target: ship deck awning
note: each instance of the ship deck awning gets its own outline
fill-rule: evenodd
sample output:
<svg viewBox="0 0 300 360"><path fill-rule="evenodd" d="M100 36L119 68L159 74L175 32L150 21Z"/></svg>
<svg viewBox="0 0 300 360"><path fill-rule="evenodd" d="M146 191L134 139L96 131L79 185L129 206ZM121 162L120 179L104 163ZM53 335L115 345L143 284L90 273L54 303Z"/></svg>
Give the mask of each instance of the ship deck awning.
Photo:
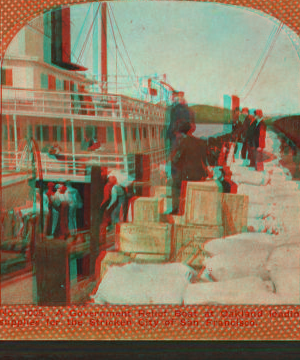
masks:
<svg viewBox="0 0 300 360"><path fill-rule="evenodd" d="M89 69L81 65L76 64L71 62L55 61L54 64L64 69L72 71L86 71Z"/></svg>

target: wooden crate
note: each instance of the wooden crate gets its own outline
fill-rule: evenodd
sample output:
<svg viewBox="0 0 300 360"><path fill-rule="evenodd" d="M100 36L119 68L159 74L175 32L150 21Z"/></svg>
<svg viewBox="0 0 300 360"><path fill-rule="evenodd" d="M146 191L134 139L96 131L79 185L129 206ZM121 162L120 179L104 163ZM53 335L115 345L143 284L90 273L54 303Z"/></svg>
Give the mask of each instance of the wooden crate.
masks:
<svg viewBox="0 0 300 360"><path fill-rule="evenodd" d="M222 207L222 213L224 232L224 236L232 235L240 233L247 231L248 206L249 200L247 195L223 194Z"/></svg>
<svg viewBox="0 0 300 360"><path fill-rule="evenodd" d="M172 226L169 224L158 223L152 224L131 224L123 223L120 227L118 250L123 252L130 253L164 254L169 255L171 251L171 230Z"/></svg>
<svg viewBox="0 0 300 360"><path fill-rule="evenodd" d="M163 198L145 197L141 197L137 199L136 199L134 203L134 215L133 222L138 224L139 223L158 223L160 220L160 216L164 211L164 205Z"/></svg>

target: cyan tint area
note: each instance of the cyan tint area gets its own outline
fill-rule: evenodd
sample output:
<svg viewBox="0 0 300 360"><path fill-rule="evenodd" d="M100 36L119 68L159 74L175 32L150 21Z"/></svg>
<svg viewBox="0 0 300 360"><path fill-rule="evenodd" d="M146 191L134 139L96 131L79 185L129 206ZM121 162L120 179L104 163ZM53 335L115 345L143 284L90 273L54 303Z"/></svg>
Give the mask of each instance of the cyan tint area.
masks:
<svg viewBox="0 0 300 360"><path fill-rule="evenodd" d="M11 42L1 68L2 100L2 184L1 235L1 304L67 305L72 304L206 304L294 304L299 302L299 251L298 242L300 209L299 204L299 47L294 33L277 20L263 13L243 8L208 3L156 2L113 2L63 7L39 17L26 25Z"/></svg>

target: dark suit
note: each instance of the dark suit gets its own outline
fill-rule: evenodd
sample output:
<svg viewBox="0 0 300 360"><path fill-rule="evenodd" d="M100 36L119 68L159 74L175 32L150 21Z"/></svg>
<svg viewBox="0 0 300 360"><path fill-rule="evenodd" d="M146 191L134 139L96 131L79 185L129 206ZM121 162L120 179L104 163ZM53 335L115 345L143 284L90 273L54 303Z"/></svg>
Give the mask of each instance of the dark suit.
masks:
<svg viewBox="0 0 300 360"><path fill-rule="evenodd" d="M170 140L171 150L173 147L174 143L176 140L176 133L180 131L180 127L184 124L186 123L190 124L190 123L194 122L193 114L191 110L189 109L187 105L178 103L178 104L173 105L170 109L170 122L167 130L166 137Z"/></svg>
<svg viewBox="0 0 300 360"><path fill-rule="evenodd" d="M179 201L182 184L185 181L199 181L204 180L208 177L207 164L207 148L206 141L189 135L182 134L178 141L177 145L171 156L172 160L172 167L176 168L175 174L172 174L173 182L172 193L173 211L178 209L179 205Z"/></svg>
<svg viewBox="0 0 300 360"><path fill-rule="evenodd" d="M250 166L254 166L255 165L254 152L255 147L254 142L254 136L257 123L257 121L251 116L250 116L245 119L245 123L247 119L246 127L247 125L246 133L244 133L244 141L242 151L242 158L246 160L246 154L248 150L248 158L250 161Z"/></svg>
<svg viewBox="0 0 300 360"><path fill-rule="evenodd" d="M263 161L263 149L265 148L266 130L266 125L264 121L260 121L257 125L254 131L254 165L256 170L262 171L264 170Z"/></svg>
<svg viewBox="0 0 300 360"><path fill-rule="evenodd" d="M167 127L166 139L170 141L170 152L172 153L177 147L177 142L176 135L181 131L181 127L189 124L194 123L194 115L193 111L189 109L187 105L178 103L174 105L169 109L170 113L169 116L170 118L168 128ZM176 170L177 172L176 166L173 166L173 163L171 163L171 171L172 177L176 177ZM171 155L168 152L167 156Z"/></svg>
<svg viewBox="0 0 300 360"><path fill-rule="evenodd" d="M249 116L247 116L244 121L241 127L241 131L240 136L243 143L242 149L241 151L241 155L242 159L246 159L248 149L247 132L249 128L251 121Z"/></svg>

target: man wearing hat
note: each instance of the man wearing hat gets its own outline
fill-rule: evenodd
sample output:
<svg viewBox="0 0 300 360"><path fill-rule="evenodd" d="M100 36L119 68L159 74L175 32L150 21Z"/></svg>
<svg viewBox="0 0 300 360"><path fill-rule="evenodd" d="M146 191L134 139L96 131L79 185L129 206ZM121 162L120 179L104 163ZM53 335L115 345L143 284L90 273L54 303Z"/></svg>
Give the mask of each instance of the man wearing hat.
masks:
<svg viewBox="0 0 300 360"><path fill-rule="evenodd" d="M266 125L264 121L263 114L262 110L258 109L255 112L256 122L256 126L254 132L254 160L255 164L254 165L256 170L258 171L262 171L264 170L263 159L263 149L265 148L266 130Z"/></svg>
<svg viewBox="0 0 300 360"><path fill-rule="evenodd" d="M240 116L242 124L241 131L241 139L243 143L243 145L241 151L241 156L243 160L247 159L247 152L249 152L248 132L251 121L248 108L244 108L242 109L241 118Z"/></svg>
<svg viewBox="0 0 300 360"><path fill-rule="evenodd" d="M192 135L195 129L195 124L184 122L179 125L177 136L177 144L171 155L172 162L172 166L176 168L176 173L172 175L173 180L172 189L172 214L178 214L180 203L180 196L184 182L191 181L204 181L209 175L207 155L207 148L206 141L195 137Z"/></svg>
<svg viewBox="0 0 300 360"><path fill-rule="evenodd" d="M166 146L171 151L168 154L169 157L176 148L178 143L178 139L181 133L180 128L184 127L188 127L192 124L195 124L194 114L192 110L187 106L184 97L184 92L173 92L173 104L170 109L169 114L169 124L167 129L166 140ZM177 166L171 158L171 176L173 180L179 177ZM167 177L170 178L170 175L167 171Z"/></svg>

